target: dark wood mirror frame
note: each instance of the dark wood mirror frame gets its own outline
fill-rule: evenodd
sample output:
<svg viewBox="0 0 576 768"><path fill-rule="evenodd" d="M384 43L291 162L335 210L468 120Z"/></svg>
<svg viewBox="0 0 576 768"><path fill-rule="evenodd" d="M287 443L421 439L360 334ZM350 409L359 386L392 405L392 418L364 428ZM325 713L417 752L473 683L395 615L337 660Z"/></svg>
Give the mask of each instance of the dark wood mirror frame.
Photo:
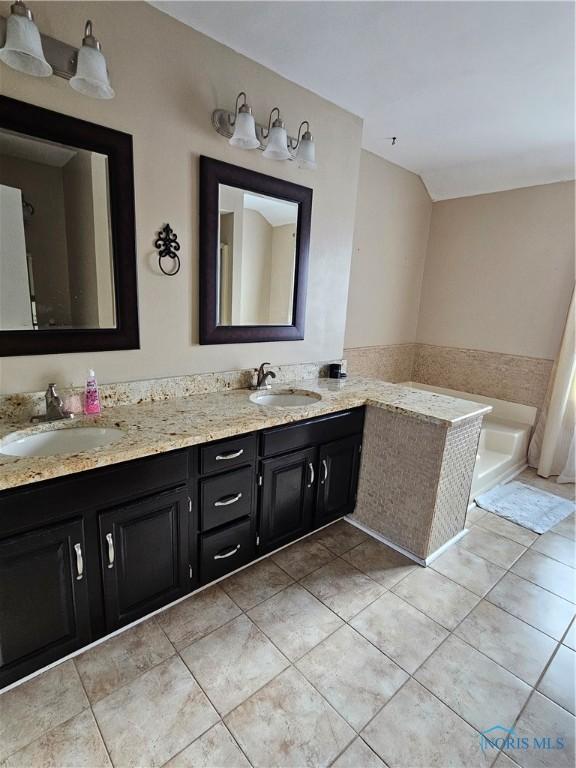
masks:
<svg viewBox="0 0 576 768"><path fill-rule="evenodd" d="M312 200L312 189L207 157L201 156L200 164L200 345L218 344L299 340L304 340L306 299ZM218 276L219 184L235 187L298 204L295 274L292 325L232 325L228 326L218 325Z"/></svg>
<svg viewBox="0 0 576 768"><path fill-rule="evenodd" d="M110 202L111 233L113 249L116 327L108 329L0 330L0 356L34 355L128 349L139 349L139 344L133 166L132 135L38 107L0 95L0 128L34 137L104 154L108 159L108 175Z"/></svg>

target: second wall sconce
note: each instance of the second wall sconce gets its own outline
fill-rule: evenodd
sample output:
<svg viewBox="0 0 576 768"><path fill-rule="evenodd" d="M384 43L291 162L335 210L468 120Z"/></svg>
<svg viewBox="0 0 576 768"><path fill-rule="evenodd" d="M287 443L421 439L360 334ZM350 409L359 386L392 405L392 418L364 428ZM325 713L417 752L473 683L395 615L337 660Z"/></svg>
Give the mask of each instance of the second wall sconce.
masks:
<svg viewBox="0 0 576 768"><path fill-rule="evenodd" d="M245 150L262 149L264 158L278 161L295 160L300 168L312 170L316 168L315 151L315 143L310 130L309 122L305 120L300 125L297 138L288 136L279 108L275 107L271 110L267 126L256 123L252 113L252 109L248 104L245 92L239 92L234 112L222 109L218 109L213 112L212 119L213 126L218 133L226 137L231 145Z"/></svg>
<svg viewBox="0 0 576 768"><path fill-rule="evenodd" d="M13 69L26 74L39 77L48 77L53 74L68 80L72 88L86 96L102 99L110 99L115 95L110 83L105 59L99 42L93 34L92 21L86 22L82 44L80 50L40 33L31 11L22 0L17 0L11 5L9 18L0 17L0 42L3 36L1 29L5 29L5 38L3 46L0 50L0 60Z"/></svg>

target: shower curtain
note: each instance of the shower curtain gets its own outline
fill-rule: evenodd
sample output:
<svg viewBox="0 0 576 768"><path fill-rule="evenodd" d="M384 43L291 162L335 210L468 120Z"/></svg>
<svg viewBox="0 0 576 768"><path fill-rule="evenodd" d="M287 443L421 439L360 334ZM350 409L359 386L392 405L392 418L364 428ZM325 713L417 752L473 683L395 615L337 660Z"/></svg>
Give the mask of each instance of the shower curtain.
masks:
<svg viewBox="0 0 576 768"><path fill-rule="evenodd" d="M575 461L576 375L576 336L575 297L573 292L564 333L558 358L552 375L547 397L529 447L528 458L529 464L537 469L538 474L544 477L558 475L557 483L575 482Z"/></svg>

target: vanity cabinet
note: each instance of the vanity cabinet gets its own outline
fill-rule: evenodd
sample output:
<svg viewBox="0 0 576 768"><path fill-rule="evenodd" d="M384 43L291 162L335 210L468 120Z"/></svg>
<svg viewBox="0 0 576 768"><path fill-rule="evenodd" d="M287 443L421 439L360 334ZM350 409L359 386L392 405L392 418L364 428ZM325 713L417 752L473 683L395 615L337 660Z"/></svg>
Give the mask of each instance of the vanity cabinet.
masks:
<svg viewBox="0 0 576 768"><path fill-rule="evenodd" d="M327 524L338 518L352 513L355 507L358 482L359 464L362 439L360 434L320 446L318 464L319 468L318 489L315 517L316 527Z"/></svg>
<svg viewBox="0 0 576 768"><path fill-rule="evenodd" d="M187 487L170 492L158 494L149 499L101 513L99 517L100 548L104 593L106 628L111 631L179 598L189 590L193 571L188 555L189 528L188 523L191 506Z"/></svg>
<svg viewBox="0 0 576 768"><path fill-rule="evenodd" d="M49 663L88 643L91 638L89 599L86 571L84 530L82 520L78 519L4 539L0 543L0 684L9 682Z"/></svg>
<svg viewBox="0 0 576 768"><path fill-rule="evenodd" d="M0 688L217 579L353 510L355 502L364 409L355 409L205 444L0 492Z"/></svg>
<svg viewBox="0 0 576 768"><path fill-rule="evenodd" d="M284 545L308 532L311 528L314 508L316 469L316 448L311 448L306 450L293 452L274 458L263 460L261 464L260 536L260 552L264 554Z"/></svg>

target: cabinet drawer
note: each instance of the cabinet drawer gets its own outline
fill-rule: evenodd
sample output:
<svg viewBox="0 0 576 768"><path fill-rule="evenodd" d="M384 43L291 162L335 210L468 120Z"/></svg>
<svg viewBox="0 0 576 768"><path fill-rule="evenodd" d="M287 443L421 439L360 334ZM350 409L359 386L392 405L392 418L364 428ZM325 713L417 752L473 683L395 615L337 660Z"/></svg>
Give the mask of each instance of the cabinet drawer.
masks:
<svg viewBox="0 0 576 768"><path fill-rule="evenodd" d="M253 467L245 468L202 480L200 484L200 530L206 531L251 514L252 508L255 477Z"/></svg>
<svg viewBox="0 0 576 768"><path fill-rule="evenodd" d="M353 410L333 414L328 416L262 431L261 436L261 456L266 457L289 452L336 440L362 432L364 420L364 408L358 408Z"/></svg>
<svg viewBox="0 0 576 768"><path fill-rule="evenodd" d="M249 463L253 463L256 455L256 435L247 435L203 446L200 449L200 474L206 474L216 472L220 472Z"/></svg>
<svg viewBox="0 0 576 768"><path fill-rule="evenodd" d="M200 550L201 583L206 584L250 562L255 556L255 533L252 519L248 518L232 524L224 529L201 536Z"/></svg>

